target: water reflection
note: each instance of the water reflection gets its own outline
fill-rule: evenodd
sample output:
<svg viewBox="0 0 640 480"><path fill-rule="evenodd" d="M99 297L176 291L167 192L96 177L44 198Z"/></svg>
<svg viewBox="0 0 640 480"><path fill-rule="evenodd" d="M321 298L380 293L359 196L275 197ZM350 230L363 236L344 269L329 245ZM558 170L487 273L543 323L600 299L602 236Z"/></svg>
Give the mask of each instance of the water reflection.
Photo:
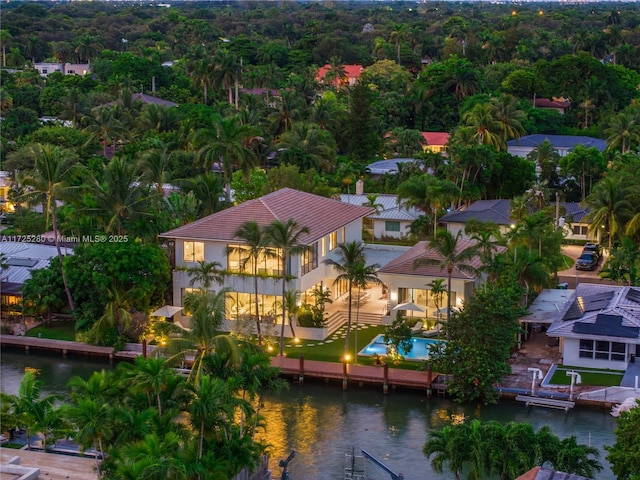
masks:
<svg viewBox="0 0 640 480"><path fill-rule="evenodd" d="M615 420L605 410L578 409L568 412L538 408L529 409L520 404L506 402L491 407L463 406L442 398L427 399L423 393L391 391L386 397L379 389L351 387L344 393L339 384L312 383L308 381L305 386L291 385L290 389L279 394L266 396L261 412L266 422L266 431L260 432L259 437L271 446L271 467L277 480L281 474L277 461L286 458L293 449L298 453L289 465L290 480L330 480L343 478L343 462L345 453L363 448L398 473L402 472L407 480L451 478L451 474L435 475L428 461L421 452L429 431L451 423L453 418L489 420L530 422L536 430L548 424L554 433L562 438L575 435L579 443L589 444L599 449L605 470L597 476L598 480L611 480L615 478L604 459L606 453L602 446L614 444ZM87 379L93 371L111 367L103 360L80 357L64 359L59 355L27 354L2 349L0 387L4 392L17 393L19 382L27 366L39 369L44 383L44 393L68 393L67 382L75 374ZM387 480L390 476L370 462L366 462L367 477L376 480Z"/></svg>

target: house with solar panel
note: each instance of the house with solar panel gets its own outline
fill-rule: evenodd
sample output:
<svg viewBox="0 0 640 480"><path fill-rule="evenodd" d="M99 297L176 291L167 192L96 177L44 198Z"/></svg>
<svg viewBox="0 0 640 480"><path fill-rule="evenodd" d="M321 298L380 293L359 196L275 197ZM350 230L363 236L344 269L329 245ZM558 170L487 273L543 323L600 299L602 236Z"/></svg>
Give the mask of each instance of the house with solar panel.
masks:
<svg viewBox="0 0 640 480"><path fill-rule="evenodd" d="M636 358L640 355L640 287L604 285L580 283L572 296L565 304L547 331L547 336L559 339L559 347L563 357L563 364L569 366L621 370L626 370L630 364L635 365Z"/></svg>
<svg viewBox="0 0 640 480"><path fill-rule="evenodd" d="M311 303L310 294L315 287L329 288L333 299L344 296L348 289L346 282L333 283L337 275L333 269L323 263L328 257L338 261L335 251L339 243L362 240L362 219L372 213L372 208L346 203L289 188L285 188L253 200L247 201L162 234L161 237L173 243L174 258L173 287L173 306L183 306L184 296L193 290L186 268L198 266L198 262L218 262L222 267L225 277L224 287L228 288L226 303L226 321L231 322L245 321L254 311L254 285L253 268L247 248L235 233L242 224L251 219L264 228L276 220L286 222L291 219L295 220L299 228L306 227L309 232L301 236L301 242L310 248L303 255L290 256L288 272L291 276L286 289L299 292L300 299ZM273 249L258 259L259 312L264 321L275 323L281 298L283 269L277 250ZM188 317L184 311L173 318L183 325L188 325ZM233 324L227 323L228 330L233 330Z"/></svg>

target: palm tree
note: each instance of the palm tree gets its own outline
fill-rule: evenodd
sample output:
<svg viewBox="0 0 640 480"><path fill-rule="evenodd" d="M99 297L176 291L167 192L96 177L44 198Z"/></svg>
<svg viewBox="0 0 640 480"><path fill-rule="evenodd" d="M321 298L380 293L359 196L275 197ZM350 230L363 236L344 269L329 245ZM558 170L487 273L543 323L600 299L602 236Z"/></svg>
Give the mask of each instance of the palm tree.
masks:
<svg viewBox="0 0 640 480"><path fill-rule="evenodd" d="M235 382L232 378L226 380L208 375L203 375L196 381L188 386L192 396L189 406L189 410L191 422L194 428L198 433L198 459L203 458L204 441L206 436L218 435L225 440L229 439L231 426L234 422L234 416L236 412L236 406L240 405L248 409L248 403L235 395Z"/></svg>
<svg viewBox="0 0 640 480"><path fill-rule="evenodd" d="M83 450L92 447L95 453L97 475L100 479L99 458L105 459L104 441L108 439L112 434L110 417L111 409L110 404L101 402L88 398L78 398L76 404L69 406L66 414L76 428L73 437Z"/></svg>
<svg viewBox="0 0 640 480"><path fill-rule="evenodd" d="M551 185L556 185L558 178L557 170L559 165L560 158L561 158L558 152L548 140L546 140L535 147L527 156L529 160L534 161L540 170L540 175L539 180L548 182Z"/></svg>
<svg viewBox="0 0 640 480"><path fill-rule="evenodd" d="M245 222L235 231L234 236L242 240L243 244L238 250L246 256L241 259L241 266L244 271L246 264L251 262L252 273L254 280L254 292L255 314L256 326L258 338L258 344L262 344L261 327L261 323L259 307L259 286L258 282L259 262L261 258L266 256L271 252L267 248L268 239L263 228L255 221L250 220Z"/></svg>
<svg viewBox="0 0 640 480"><path fill-rule="evenodd" d="M268 240L268 244L278 250L277 254L279 258L282 274L282 321L280 334L279 355L283 357L284 351L284 336L286 313L286 288L290 273L290 258L295 255L299 255L308 250L310 248L301 242L304 235L308 235L309 229L305 226L300 228L294 219L289 219L286 221L276 220L266 227L266 233Z"/></svg>
<svg viewBox="0 0 640 480"><path fill-rule="evenodd" d="M326 259L324 263L332 267L338 274L334 281L334 285L342 281L347 281L348 303L348 319L344 350L345 360L348 353L350 340L350 333L352 321L352 295L354 286L361 288L369 282L381 283L375 272L380 266L376 264L366 266L365 243L355 240L351 242L338 244L337 247L338 260Z"/></svg>
<svg viewBox="0 0 640 480"><path fill-rule="evenodd" d="M224 356L227 365L234 365L239 363L241 359L237 343L229 335L219 334L224 318L227 289L223 289L217 292L213 292L209 290L199 290L186 295L183 302L186 311L191 313L190 330L180 330L180 336L172 336L166 348L167 352L171 354L170 359L182 358L189 352L195 353L188 381L192 383L198 382L203 370L203 360L207 355L214 354Z"/></svg>
<svg viewBox="0 0 640 480"><path fill-rule="evenodd" d="M227 197L230 198L230 184L234 167L238 168L247 174L257 163L255 152L248 146L255 135L253 128L242 123L239 114L227 117L217 117L212 127L207 129L202 129L194 133L193 138L197 145L201 145L197 152L197 157L208 170L216 163L219 163L226 183Z"/></svg>
<svg viewBox="0 0 640 480"><path fill-rule="evenodd" d="M473 129L473 135L479 144L493 145L499 151L506 147L503 137L502 132L505 128L505 124L495 119L495 109L492 103L476 104L472 109L463 114L462 119L469 129Z"/></svg>
<svg viewBox="0 0 640 480"><path fill-rule="evenodd" d="M493 107L493 112L494 118L498 123L500 127L502 141L501 144L503 148L506 147L506 142L510 139L517 139L525 133L522 123L525 117L525 112L518 107L518 100L514 96L506 94L502 94L496 98L492 98L491 103Z"/></svg>
<svg viewBox="0 0 640 480"><path fill-rule="evenodd" d="M124 378L130 380L133 390L138 390L146 394L150 408L153 404L152 396L155 396L155 402L159 415L163 414L161 395L171 377L175 375L174 371L171 369L164 358L158 358L138 356L134 359L134 363L123 363L121 368L126 372Z"/></svg>
<svg viewBox="0 0 640 480"><path fill-rule="evenodd" d="M357 366L358 329L360 304L360 295L362 290L366 289L368 284L372 283L381 285L383 283L377 276L377 271L380 267L380 264L365 265L364 258L362 261L358 262L352 272L352 285L358 289L358 300L356 310L356 328L354 342L355 347L354 352L354 359ZM350 301L349 308L352 306Z"/></svg>
<svg viewBox="0 0 640 480"><path fill-rule="evenodd" d="M291 150L300 154L304 157L304 163L300 168L305 171L311 168L315 170L320 169L326 171L330 171L334 169L337 155L337 146L332 134L327 130L325 130L314 124L302 123L294 123L292 129L281 134L276 145L277 149L284 149Z"/></svg>
<svg viewBox="0 0 640 480"><path fill-rule="evenodd" d="M285 90L281 93L281 97L276 102L276 109L268 115L269 127L269 132L276 137L282 133L291 129L293 125L294 121L298 120L302 118L302 111L304 107L304 101L297 92Z"/></svg>
<svg viewBox="0 0 640 480"><path fill-rule="evenodd" d="M30 449L30 433L48 425L54 408L54 403L61 398L57 395L48 395L41 398L42 381L37 380L35 373L32 371L26 371L20 383L17 395L8 395L8 403L11 405L12 415L18 425L26 430L27 449ZM43 445L46 452L46 434Z"/></svg>
<svg viewBox="0 0 640 480"><path fill-rule="evenodd" d="M447 274L447 322L449 322L451 314L451 287L452 277L454 269L458 269L464 272L472 273L476 273L476 269L468 264L472 259L477 256L477 246L473 245L462 248L462 233L460 230L455 236L446 229L439 229L434 239L429 241L426 246L426 250L427 254L433 252L438 258L433 258L427 257L419 258L414 261L414 268L424 265L430 265L437 266L442 270L446 270Z"/></svg>
<svg viewBox="0 0 640 480"><path fill-rule="evenodd" d="M121 334L130 327L132 319L130 294L131 290L124 292L121 287L114 283L111 288L107 288L107 296L108 300L103 314L93 325L89 333L89 339L90 343L100 343L105 336L105 332L110 328L116 328L119 334Z"/></svg>
<svg viewBox="0 0 640 480"><path fill-rule="evenodd" d="M193 193L198 204L197 217L203 217L227 208L230 204L228 200L225 200L225 179L218 175L212 172L206 172L192 179L181 180L177 182L181 189L185 193Z"/></svg>
<svg viewBox="0 0 640 480"><path fill-rule="evenodd" d="M60 98L62 110L58 118L66 120L70 120L76 128L80 125L82 118L89 112L89 103L86 95L77 87L73 87L68 90L68 94Z"/></svg>
<svg viewBox="0 0 640 480"><path fill-rule="evenodd" d="M224 276L222 272L222 266L218 261L208 262L203 260L197 262L197 266L193 267L186 267L182 269L187 272L187 273L190 278L189 285L192 287L198 286L204 291L208 291L214 282L221 286L224 282Z"/></svg>
<svg viewBox="0 0 640 480"><path fill-rule="evenodd" d="M633 145L640 143L640 126L639 115L625 112L621 112L611 118L609 126L603 132L608 135L607 142L607 150L612 150L619 147L622 153L628 153Z"/></svg>
<svg viewBox="0 0 640 480"><path fill-rule="evenodd" d="M123 157L115 156L103 167L102 183L94 179L87 186L93 205L89 206L87 210L96 212L103 218L105 233L116 233L122 236L128 222L140 217L151 217L152 215L146 208L149 197L145 193L141 184L141 176L136 173L135 165Z"/></svg>
<svg viewBox="0 0 640 480"><path fill-rule="evenodd" d="M212 78L214 85L221 86L228 90L228 101L229 105L234 105L233 87L236 86L235 108L238 109L238 85L242 70L242 65L234 54L224 49L219 49L214 58L214 67L212 73Z"/></svg>
<svg viewBox="0 0 640 480"><path fill-rule="evenodd" d="M82 117L82 121L84 125L83 133L84 132L90 135L86 145L92 144L97 141L102 143L103 149L103 155L106 159L108 155L107 147L111 146L115 149L118 140L122 140L128 137L129 132L118 117L116 107L99 107L93 110L92 114Z"/></svg>
<svg viewBox="0 0 640 480"><path fill-rule="evenodd" d="M447 464L449 469L455 476L456 480L459 480L462 468L467 458L467 441L461 434L461 430L453 426L448 425L440 430L433 430L429 433L429 437L423 448L423 453L429 458L433 455L431 462L431 466L436 473L442 473L444 470L444 465Z"/></svg>
<svg viewBox="0 0 640 480"><path fill-rule="evenodd" d="M6 29L1 29L0 32L0 42L2 50L2 67L6 67L7 66L6 61L6 48L12 37L11 33Z"/></svg>
<svg viewBox="0 0 640 480"><path fill-rule="evenodd" d="M332 56L329 60L329 69L324 76L323 83L337 87L341 87L345 83L346 75L346 71L340 57L336 56Z"/></svg>
<svg viewBox="0 0 640 480"><path fill-rule="evenodd" d="M78 168L65 151L52 145L32 144L30 151L34 161L34 166L32 170L26 173L21 182L29 190L21 197L29 199L44 197L46 217L51 219L56 249L61 266L62 277L68 302L71 310L75 310L75 304L67 281L59 239L57 215L57 202L69 195L74 188L71 183Z"/></svg>
<svg viewBox="0 0 640 480"><path fill-rule="evenodd" d="M610 250L612 246L614 238L618 237L625 224L625 219L631 217L632 207L627 199L627 189L623 186L621 181L610 176L606 176L593 189L592 193L586 198L586 203L590 210L585 219L590 220L589 232L593 235L599 236L602 228L608 237L608 244Z"/></svg>
<svg viewBox="0 0 640 480"><path fill-rule="evenodd" d="M175 432L168 432L161 436L156 433L146 435L143 440L135 443L128 443L118 452L117 471L118 478L125 480L133 479L160 480L185 480L189 478L186 460L183 455L183 441Z"/></svg>

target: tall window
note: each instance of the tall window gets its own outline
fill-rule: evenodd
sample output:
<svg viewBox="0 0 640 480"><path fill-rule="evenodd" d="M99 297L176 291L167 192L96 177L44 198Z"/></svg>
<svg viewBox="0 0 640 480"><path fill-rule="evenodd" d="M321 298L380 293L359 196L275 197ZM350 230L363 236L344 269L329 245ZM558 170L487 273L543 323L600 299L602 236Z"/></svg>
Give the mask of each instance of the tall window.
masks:
<svg viewBox="0 0 640 480"><path fill-rule="evenodd" d="M183 259L186 262L197 262L204 261L204 242L186 241L184 242Z"/></svg>
<svg viewBox="0 0 640 480"><path fill-rule="evenodd" d="M328 250L330 251L334 250L337 246L338 242L337 237L337 231L335 231L329 234L329 245Z"/></svg>
<svg viewBox="0 0 640 480"><path fill-rule="evenodd" d="M253 265L254 259L250 254L249 248L243 245L235 244L229 244L227 247L227 271L248 274L254 274ZM257 271L258 275L278 275L280 270L278 256L279 253L277 249L267 248L257 259Z"/></svg>
<svg viewBox="0 0 640 480"><path fill-rule="evenodd" d="M311 248L303 252L302 257L301 274L303 275L309 272L314 269L318 267L318 242L315 242L311 247Z"/></svg>
<svg viewBox="0 0 640 480"><path fill-rule="evenodd" d="M341 239L342 243L346 243L346 228L344 227L342 227L341 232Z"/></svg>
<svg viewBox="0 0 640 480"><path fill-rule="evenodd" d="M326 239L324 236L321 240L321 253L322 257L326 256L327 251L326 250Z"/></svg>

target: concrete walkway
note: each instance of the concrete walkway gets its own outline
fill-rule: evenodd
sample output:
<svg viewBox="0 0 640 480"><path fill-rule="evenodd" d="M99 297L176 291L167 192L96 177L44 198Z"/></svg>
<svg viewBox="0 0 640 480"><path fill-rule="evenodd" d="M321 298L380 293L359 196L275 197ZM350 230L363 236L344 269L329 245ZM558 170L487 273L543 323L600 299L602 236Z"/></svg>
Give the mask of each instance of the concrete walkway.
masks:
<svg viewBox="0 0 640 480"><path fill-rule="evenodd" d="M39 480L88 480L97 478L96 471L96 464L95 459L86 458L32 451L11 449L7 448L0 448L0 464L6 464L13 458L17 456L20 457L20 465L30 467L36 467L40 469Z"/></svg>

